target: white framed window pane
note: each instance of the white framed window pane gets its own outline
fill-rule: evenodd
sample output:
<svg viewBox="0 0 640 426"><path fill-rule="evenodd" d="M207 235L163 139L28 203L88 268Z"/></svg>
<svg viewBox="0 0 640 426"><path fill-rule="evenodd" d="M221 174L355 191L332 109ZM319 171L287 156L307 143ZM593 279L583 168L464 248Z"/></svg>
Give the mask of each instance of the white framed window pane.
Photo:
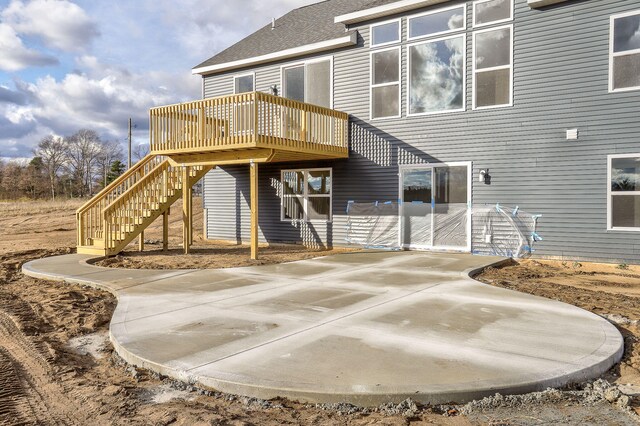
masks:
<svg viewBox="0 0 640 426"><path fill-rule="evenodd" d="M283 195L300 195L304 194L304 173L301 171L284 171L283 174Z"/></svg>
<svg viewBox="0 0 640 426"><path fill-rule="evenodd" d="M298 196L291 196L289 197L283 197L283 213L284 219L295 220L300 220L304 219L304 197Z"/></svg>
<svg viewBox="0 0 640 426"><path fill-rule="evenodd" d="M327 195L331 194L331 174L330 170L315 170L308 172L307 182L308 186L308 195Z"/></svg>
<svg viewBox="0 0 640 426"><path fill-rule="evenodd" d="M611 161L611 190L615 192L637 191L640 192L640 157L631 158L613 158Z"/></svg>
<svg viewBox="0 0 640 426"><path fill-rule="evenodd" d="M409 113L414 114L451 110L458 110L463 107L464 89L463 81L464 67L464 37L458 37L450 39L416 45L409 48L410 62L411 66L409 71L410 91Z"/></svg>
<svg viewBox="0 0 640 426"><path fill-rule="evenodd" d="M305 98L305 102L312 104L329 108L331 105L331 62L328 60L319 62L308 64L306 68L305 83L306 89Z"/></svg>
<svg viewBox="0 0 640 426"><path fill-rule="evenodd" d="M452 9L422 16L410 18L408 22L409 28L409 37L411 38L457 30L465 28L465 24L464 7Z"/></svg>
<svg viewBox="0 0 640 426"><path fill-rule="evenodd" d="M613 227L636 228L640 228L640 195L617 195L611 197L611 203L612 225Z"/></svg>
<svg viewBox="0 0 640 426"><path fill-rule="evenodd" d="M237 94L249 92L254 92L254 78L251 74L246 76L243 76L235 78L235 93Z"/></svg>
<svg viewBox="0 0 640 426"><path fill-rule="evenodd" d="M330 197L314 197L310 196L307 203L308 209L308 220L330 220Z"/></svg>
<svg viewBox="0 0 640 426"><path fill-rule="evenodd" d="M399 41L399 22L397 21L375 26L372 27L371 42L372 46Z"/></svg>
<svg viewBox="0 0 640 426"><path fill-rule="evenodd" d="M640 53L633 54L613 57L613 89L622 89L627 88L640 87Z"/></svg>
<svg viewBox="0 0 640 426"><path fill-rule="evenodd" d="M379 118L395 116L399 116L399 85L388 85L390 86L376 87L372 89L373 99L373 118Z"/></svg>
<svg viewBox="0 0 640 426"><path fill-rule="evenodd" d="M505 20L511 18L511 2L514 0L492 0L485 2L474 3L475 13L474 25L488 24L492 22Z"/></svg>
<svg viewBox="0 0 640 426"><path fill-rule="evenodd" d="M468 193L468 170L466 166L455 166L453 167L439 167L435 168L434 190L435 191L434 198L436 204L466 204Z"/></svg>
<svg viewBox="0 0 640 426"><path fill-rule="evenodd" d="M373 83L374 85L394 82L399 81L399 67L400 53L399 48L385 51L373 53Z"/></svg>
<svg viewBox="0 0 640 426"><path fill-rule="evenodd" d="M613 48L614 52L622 52L631 50L640 49L640 14L631 16L622 17L614 19L614 39Z"/></svg>
<svg viewBox="0 0 640 426"><path fill-rule="evenodd" d="M476 84L475 88L476 92L476 107L485 107L490 106L505 105L510 103L510 92L511 88L510 77L511 69L502 69L476 73Z"/></svg>
<svg viewBox="0 0 640 426"><path fill-rule="evenodd" d="M475 45L475 51L476 69L482 69L508 65L511 63L511 32L509 27L496 30L478 33L476 34Z"/></svg>
<svg viewBox="0 0 640 426"><path fill-rule="evenodd" d="M287 68L284 72L284 97L290 99L302 102L305 100L304 95L305 67L300 65L299 67Z"/></svg>

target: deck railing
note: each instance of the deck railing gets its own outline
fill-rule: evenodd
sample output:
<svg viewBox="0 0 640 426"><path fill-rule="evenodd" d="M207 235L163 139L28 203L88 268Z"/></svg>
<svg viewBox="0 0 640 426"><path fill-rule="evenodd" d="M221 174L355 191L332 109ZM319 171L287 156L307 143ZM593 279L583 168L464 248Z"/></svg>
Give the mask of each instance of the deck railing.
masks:
<svg viewBox="0 0 640 426"><path fill-rule="evenodd" d="M76 213L78 226L77 233L79 246L88 245L92 239L103 237L103 210L113 202L125 193L151 171L165 160L164 158L150 154L140 161L97 194L88 202L79 208Z"/></svg>
<svg viewBox="0 0 640 426"><path fill-rule="evenodd" d="M348 148L348 114L330 109L312 105L260 92L253 92L241 94L207 99L191 102L154 108L150 112L150 120L151 152L157 154L175 154L262 147L295 151L333 154L346 152Z"/></svg>

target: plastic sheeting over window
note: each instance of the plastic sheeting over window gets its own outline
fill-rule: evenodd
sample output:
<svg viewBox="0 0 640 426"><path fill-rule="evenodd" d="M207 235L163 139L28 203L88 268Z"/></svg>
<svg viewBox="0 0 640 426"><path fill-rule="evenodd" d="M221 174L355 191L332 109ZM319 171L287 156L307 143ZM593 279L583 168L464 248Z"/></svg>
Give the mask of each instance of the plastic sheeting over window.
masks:
<svg viewBox="0 0 640 426"><path fill-rule="evenodd" d="M379 203L364 203L348 202L346 242L368 248L379 248L396 250L409 246L417 246L421 248L446 249L466 246L469 211L465 204L445 212L431 211L416 216L416 208L431 206L422 204L407 203L403 206L395 202ZM518 258L529 256L533 251L534 243L542 239L536 232L537 221L540 216L521 211L518 207L513 208L497 205L491 206L475 206L471 209L472 225L472 253ZM416 244L407 244L409 238L413 239Z"/></svg>

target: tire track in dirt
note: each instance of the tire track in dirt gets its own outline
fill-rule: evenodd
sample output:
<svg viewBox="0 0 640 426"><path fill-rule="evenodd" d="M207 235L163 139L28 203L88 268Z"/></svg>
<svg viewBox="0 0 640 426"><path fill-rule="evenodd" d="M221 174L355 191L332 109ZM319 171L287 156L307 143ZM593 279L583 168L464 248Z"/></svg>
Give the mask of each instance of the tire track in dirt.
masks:
<svg viewBox="0 0 640 426"><path fill-rule="evenodd" d="M43 353L41 349L44 345L32 342L24 334L12 316L0 309L0 382L1 386L0 423L18 424L79 425L92 423L86 412L73 400L66 396L66 390L61 386L55 383L54 373L50 363L51 356Z"/></svg>

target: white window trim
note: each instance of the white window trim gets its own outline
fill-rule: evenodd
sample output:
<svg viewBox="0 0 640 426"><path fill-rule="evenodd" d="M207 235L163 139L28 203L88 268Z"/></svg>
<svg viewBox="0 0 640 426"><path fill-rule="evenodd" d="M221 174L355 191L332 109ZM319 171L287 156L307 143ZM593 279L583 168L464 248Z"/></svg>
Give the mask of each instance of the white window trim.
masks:
<svg viewBox="0 0 640 426"><path fill-rule="evenodd" d="M612 197L619 195L635 195L640 196L640 191L623 191L615 192L611 190L611 183L612 161L613 159L626 158L640 158L640 153L635 154L613 154L607 156L607 231L639 232L640 232L640 227L612 227Z"/></svg>
<svg viewBox="0 0 640 426"><path fill-rule="evenodd" d="M509 0L510 8L510 16L507 18L480 24L476 24L476 5L483 3L486 3L493 0L475 0L472 5L472 22L473 28L480 28L492 25L495 25L507 22L513 21L514 15L514 0Z"/></svg>
<svg viewBox="0 0 640 426"><path fill-rule="evenodd" d="M459 162L425 163L426 164L407 164L399 166L399 187L398 199L403 201L403 175L406 170L425 169L431 169L433 174L434 168L451 167L458 167L467 166L467 203L468 207L466 231L467 231L467 241L464 249L467 253L472 251L472 222L473 166L472 161L461 161ZM430 246L425 246L424 249L432 251L448 251L455 250L460 251L463 247L442 246L434 247L433 243L434 237L434 222L432 217L431 244ZM404 215L403 208L404 202L400 204L399 212L400 216L399 225L399 246L404 248L403 233L403 219Z"/></svg>
<svg viewBox="0 0 640 426"><path fill-rule="evenodd" d="M446 7L423 13L412 15L407 17L407 30L406 28L407 41L412 41L444 35L452 33L466 31L467 27L467 6L465 2L465 4ZM410 35L410 24L412 19L418 18L442 12L463 8L464 24L462 28L457 29L449 30L423 35L412 37Z"/></svg>
<svg viewBox="0 0 640 426"><path fill-rule="evenodd" d="M333 173L331 167L324 167L320 168L292 169L281 169L280 182L282 187L281 206L281 213L280 218L281 222L294 223L304 222L307 223L332 223L333 219ZM307 181L308 177L308 172L317 171L328 171L329 171L331 184L329 194L325 194L311 195L311 197L324 198L329 198L329 220L315 219L308 219L308 202L309 198ZM284 174L287 172L301 172L304 174L303 193L302 195L285 195L284 190ZM284 198L292 198L301 197L303 200L303 219L288 219L284 217Z"/></svg>
<svg viewBox="0 0 640 426"><path fill-rule="evenodd" d="M498 26L476 31L473 32L472 47L472 110L481 110L512 107L513 106L514 88L514 37L513 24ZM476 70L476 38L477 34L505 29L507 27L510 31L510 64L496 67L484 68L481 70ZM509 102L506 104L478 107L476 105L476 91L477 79L476 77L478 72L485 72L498 70L503 69L510 69L510 87Z"/></svg>
<svg viewBox="0 0 640 426"><path fill-rule="evenodd" d="M236 80L239 78L250 76L252 77L253 85L253 91L256 91L256 81L255 72L249 72L247 73L234 75L233 78L233 94L238 94L236 91Z"/></svg>
<svg viewBox="0 0 640 426"><path fill-rule="evenodd" d="M401 118L402 110L402 50L401 45L389 48L370 51L370 100L369 104L370 114L370 120L375 121ZM383 52L393 50L398 50L398 74L399 80L396 82L377 84L373 84L374 78L374 70L373 55ZM373 117L373 102L374 98L373 93L374 88L383 87L397 85L398 87L398 114L393 116L378 117L376 118Z"/></svg>
<svg viewBox="0 0 640 426"><path fill-rule="evenodd" d="M377 23L369 25L369 40L370 48L377 48L391 45L399 43L402 41L402 22L401 17L397 19L389 20L382 22ZM397 40L389 42L382 43L376 44L373 43L373 29L377 27L386 25L392 23L398 23L398 35Z"/></svg>
<svg viewBox="0 0 640 426"><path fill-rule="evenodd" d="M640 53L640 49L637 49L620 52L614 52L614 28L615 20L621 18L638 15L640 15L640 10L636 10L634 11L626 12L610 16L610 29L609 52L609 93L625 92L630 91L640 90L640 86L636 86L632 87L615 89L613 85L614 71L614 57L626 56Z"/></svg>
<svg viewBox="0 0 640 426"><path fill-rule="evenodd" d="M332 55L330 56L325 56L302 61L293 62L285 64L280 67L280 87L281 91L280 95L284 98L285 90L285 86L284 73L286 69L301 66L305 66L305 79L306 77L306 65L320 62L329 61L330 63L330 104L329 108L332 109L334 108L334 56ZM306 96L306 80L305 82L305 98Z"/></svg>
<svg viewBox="0 0 640 426"><path fill-rule="evenodd" d="M407 96L406 105L407 117L414 117L432 115L436 115L462 112L466 111L466 93L467 49L467 40L466 33L462 33L439 38L423 40L419 42L413 43L406 46L407 50ZM462 83L463 93L463 101L461 109L436 111L420 113L411 113L410 103L411 101L411 56L408 50L413 46L451 39L461 37L463 38L463 74L462 72L463 79Z"/></svg>

